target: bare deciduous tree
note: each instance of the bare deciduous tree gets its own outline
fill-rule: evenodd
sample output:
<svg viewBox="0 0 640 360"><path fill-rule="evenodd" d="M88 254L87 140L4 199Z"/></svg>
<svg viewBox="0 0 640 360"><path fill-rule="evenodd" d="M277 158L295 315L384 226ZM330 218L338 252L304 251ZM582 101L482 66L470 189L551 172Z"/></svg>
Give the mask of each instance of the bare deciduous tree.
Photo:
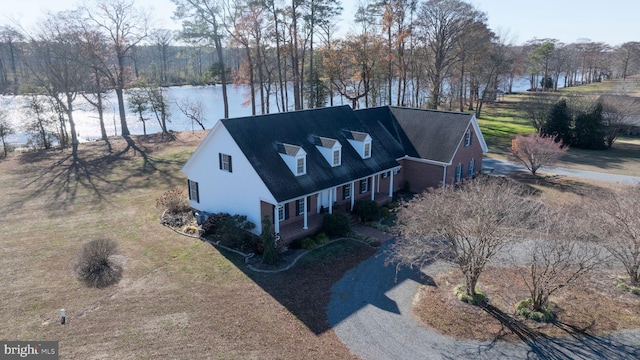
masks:
<svg viewBox="0 0 640 360"><path fill-rule="evenodd" d="M149 15L140 9L135 7L133 0L87 0L89 3L82 8L87 17L87 24L103 34L105 39L110 39L110 48L115 58L115 66L108 62L111 59L101 59L106 62L99 68L109 80L116 93L120 119L122 136L130 135L126 119L124 96L124 90L130 82L130 67L126 61L135 47L148 37L148 31Z"/></svg>
<svg viewBox="0 0 640 360"><path fill-rule="evenodd" d="M518 109L530 122L536 128L537 132L541 132L546 122L549 115L557 100L557 96L546 93L532 93L520 102L518 104Z"/></svg>
<svg viewBox="0 0 640 360"><path fill-rule="evenodd" d="M597 221L590 222L594 233L602 244L611 254L617 260L622 264L630 279L629 280L632 285L640 285L640 186L630 186L616 192L612 191L599 196L589 205L589 209L596 212Z"/></svg>
<svg viewBox="0 0 640 360"><path fill-rule="evenodd" d="M435 190L421 194L403 205L398 213L398 225L401 235L390 249L388 262L411 267L416 266L420 267L428 262L445 256L459 267L465 278L465 290L468 295L473 297L478 279L489 261L507 242L525 235L521 230L529 227L530 222L534 222L541 207L539 203L528 198L524 188L512 182L489 178L479 178L458 188L451 187L444 190Z"/></svg>
<svg viewBox="0 0 640 360"><path fill-rule="evenodd" d="M227 90L227 84L225 60L223 54L223 25L225 20L221 1L213 0L171 0L177 6L174 14L176 18L183 19L181 35L184 39L188 39L197 41L204 40L213 42L216 50L217 58L216 64L220 70L219 75L222 88L223 96L224 117L229 119L229 108Z"/></svg>
<svg viewBox="0 0 640 360"><path fill-rule="evenodd" d="M422 4L419 14L418 31L426 45L431 52L432 58L425 65L430 86L429 108L437 109L440 104L443 93L443 82L450 74L451 67L459 61L461 49L458 45L465 34L470 31L479 23L486 23L486 14L479 11L472 5L466 2L458 0L430 0Z"/></svg>
<svg viewBox="0 0 640 360"><path fill-rule="evenodd" d="M570 286L600 264L604 257L600 255L600 248L583 240L587 238L583 221L589 219L588 215L575 218L580 212L572 207L565 207L558 211L547 208L542 212L536 227L538 236L533 245L527 248L529 259L526 266L521 268L520 272L529 292L531 300L531 311L543 312L548 306L550 296L560 289Z"/></svg>
<svg viewBox="0 0 640 360"><path fill-rule="evenodd" d="M608 148L612 147L615 140L629 128L634 125L640 125L640 123L634 124L634 116L640 115L640 98L623 95L608 95L599 97L603 107L602 117L605 127L605 141Z"/></svg>
<svg viewBox="0 0 640 360"><path fill-rule="evenodd" d="M176 103L176 105L186 118L192 122L192 131L193 129L193 123L197 124L205 131L204 121L206 120L203 113L203 105L200 99L193 101L188 98Z"/></svg>
<svg viewBox="0 0 640 360"><path fill-rule="evenodd" d="M568 148L562 144L562 141L555 141L554 135L548 135L530 134L526 136L519 134L512 140L511 155L514 160L522 164L535 176L538 169L542 166L549 166L555 164L564 154Z"/></svg>
<svg viewBox="0 0 640 360"><path fill-rule="evenodd" d="M14 134L15 130L8 122L6 112L0 108L0 141L2 141L3 145L4 156L6 157L9 151L9 145L6 140L7 135Z"/></svg>

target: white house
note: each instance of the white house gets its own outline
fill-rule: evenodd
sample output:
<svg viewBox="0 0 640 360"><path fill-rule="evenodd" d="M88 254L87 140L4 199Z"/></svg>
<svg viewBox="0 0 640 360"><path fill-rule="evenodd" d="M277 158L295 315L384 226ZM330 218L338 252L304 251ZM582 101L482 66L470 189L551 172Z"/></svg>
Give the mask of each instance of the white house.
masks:
<svg viewBox="0 0 640 360"><path fill-rule="evenodd" d="M215 213L222 212L245 215L258 226L255 231L259 234L261 221L266 216L272 221L274 233L279 233L286 242L317 230L322 213L350 210L358 199L368 199L383 203L391 201L394 192L405 187L417 192L433 187L455 183L482 171L482 154L488 150L473 114L390 107L382 107L355 111L347 106L325 108L220 120L201 143L182 170L187 175L191 207L202 213Z"/></svg>

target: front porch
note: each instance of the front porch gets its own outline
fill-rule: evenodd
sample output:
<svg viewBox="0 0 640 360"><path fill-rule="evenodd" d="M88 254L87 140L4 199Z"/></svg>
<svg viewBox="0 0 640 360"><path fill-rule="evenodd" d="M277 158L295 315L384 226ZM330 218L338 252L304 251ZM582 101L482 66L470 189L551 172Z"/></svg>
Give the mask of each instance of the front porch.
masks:
<svg viewBox="0 0 640 360"><path fill-rule="evenodd" d="M280 239L286 244L290 243L308 236L312 236L321 231L322 225L322 220L325 214L323 213L316 213L312 214L308 214L307 221L307 229L304 229L304 219L302 218L280 225ZM336 202L332 210L332 213L340 213L349 216L351 209L351 201L344 201ZM392 199L388 194L376 193L374 200L379 206L383 206L389 204ZM364 198L361 200L369 200Z"/></svg>

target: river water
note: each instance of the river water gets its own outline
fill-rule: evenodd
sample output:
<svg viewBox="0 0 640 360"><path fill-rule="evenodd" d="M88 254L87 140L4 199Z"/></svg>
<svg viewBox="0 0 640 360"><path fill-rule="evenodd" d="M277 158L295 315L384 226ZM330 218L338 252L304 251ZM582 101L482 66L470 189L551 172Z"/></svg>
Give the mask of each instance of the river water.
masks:
<svg viewBox="0 0 640 360"><path fill-rule="evenodd" d="M185 117L176 104L188 99L192 102L201 101L205 119L204 124L207 129L211 129L219 119L224 118L224 113L221 86L181 86L165 88L169 105L170 121L167 125L168 129L176 131L196 130L201 128ZM26 144L28 140L25 127L30 121L30 115L27 109L28 97L22 96L0 96L0 108L7 114L10 125L14 128L16 133L7 137L7 142L16 145ZM74 117L78 136L81 142L94 140L100 138L100 130L97 112L86 100L79 96L74 103L75 108ZM249 104L249 86L243 85L235 86L231 85L227 87L230 113L231 118L251 115L251 108ZM106 130L109 136L121 134L115 92L111 92L106 95L104 106L104 118ZM143 134L143 124L138 119L138 115L131 112L126 106L127 116L127 123L131 134L139 135ZM158 133L161 129L153 114L146 114L146 134ZM514 87L514 91L525 91L528 85L527 79L521 79ZM334 98L334 105L340 105L351 104L345 98L338 96ZM270 99L271 112L277 112L276 98ZM260 103L255 111L260 112Z"/></svg>

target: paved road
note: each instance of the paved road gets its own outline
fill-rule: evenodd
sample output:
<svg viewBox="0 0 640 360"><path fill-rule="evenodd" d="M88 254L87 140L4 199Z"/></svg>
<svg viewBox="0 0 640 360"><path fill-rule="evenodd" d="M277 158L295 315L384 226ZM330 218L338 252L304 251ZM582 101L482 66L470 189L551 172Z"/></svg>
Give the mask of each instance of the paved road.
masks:
<svg viewBox="0 0 640 360"><path fill-rule="evenodd" d="M640 177L620 175L607 173L572 169L557 167L543 167L538 170L539 173L553 174L608 182L627 184L640 184ZM483 158L483 170L498 175L506 175L513 172L527 172L528 170L523 166L509 161L489 158Z"/></svg>
<svg viewBox="0 0 640 360"><path fill-rule="evenodd" d="M332 289L332 295L327 310L329 324L343 343L355 354L365 360L464 359L640 359L640 331L634 330L619 332L609 336L600 337L527 339L520 342L457 340L437 333L419 325L411 314L411 305L419 283L428 284L430 279L429 275L446 269L449 265L438 263L424 268L422 272L403 270L395 282L395 267L384 265L386 248L393 241L388 241L375 255L347 273Z"/></svg>

